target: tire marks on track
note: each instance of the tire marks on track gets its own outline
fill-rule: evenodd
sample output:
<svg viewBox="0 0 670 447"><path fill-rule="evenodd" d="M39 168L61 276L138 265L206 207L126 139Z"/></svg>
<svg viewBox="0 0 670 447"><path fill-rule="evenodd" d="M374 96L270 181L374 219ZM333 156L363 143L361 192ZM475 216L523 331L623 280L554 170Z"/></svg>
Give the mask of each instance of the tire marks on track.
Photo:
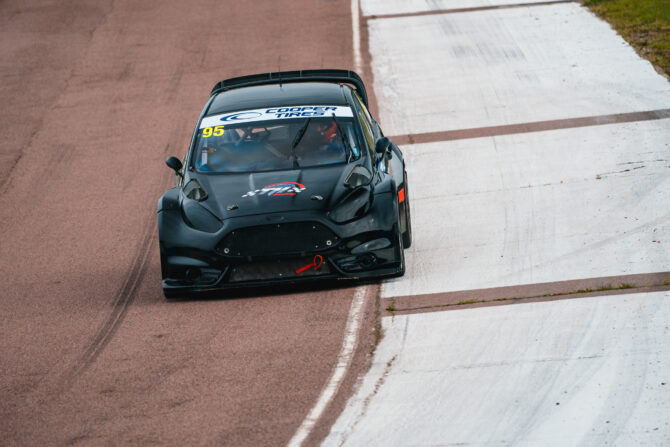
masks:
<svg viewBox="0 0 670 447"><path fill-rule="evenodd" d="M69 390L77 379L91 366L109 343L121 324L130 306L135 299L140 285L147 271L149 257L155 243L156 235L154 226L147 223L133 262L129 269L124 282L116 294L111 311L96 332L88 346L73 367L63 376L61 389L65 391Z"/></svg>
<svg viewBox="0 0 670 447"><path fill-rule="evenodd" d="M60 390L65 391L69 390L75 382L96 360L114 336L135 299L148 268L148 260L158 238L155 217L155 213L151 212L147 215L144 225L144 232L136 250L136 253L126 275L126 279L118 290L112 302L112 308L108 316L102 323L86 348L75 364L62 376ZM165 154L171 153L172 148L176 147L181 135L188 135L187 122L173 127L165 147ZM165 184L170 188L177 185L169 184L169 172L165 170L149 193L153 197L159 197L166 189ZM172 79L171 87L166 90L169 102L174 102L178 89L178 82L181 78L183 73L182 62L177 67Z"/></svg>

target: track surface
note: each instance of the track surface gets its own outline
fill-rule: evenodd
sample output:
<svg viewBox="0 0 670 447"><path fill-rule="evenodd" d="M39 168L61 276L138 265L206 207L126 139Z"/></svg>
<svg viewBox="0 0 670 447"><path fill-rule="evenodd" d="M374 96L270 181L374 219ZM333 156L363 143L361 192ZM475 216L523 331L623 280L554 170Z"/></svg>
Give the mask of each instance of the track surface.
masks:
<svg viewBox="0 0 670 447"><path fill-rule="evenodd" d="M182 3L176 1L155 6L131 2L3 3L0 7L0 60L3 139L0 143L0 269L7 282L0 301L0 440L15 445L285 445L296 433L334 373L355 289L349 288L287 292L170 303L161 296L155 225L155 200L173 181L162 160L185 152L192 127L212 84L225 77L278 69L363 66L366 82L371 85L368 48L375 61L377 95L383 99L379 118L387 134L404 144L411 178L415 236L406 277L367 289L362 335L342 386L306 438L306 445L319 444L339 415L359 373L367 367L380 305L397 307L382 320L387 334L362 385L326 440L326 444L498 442L537 445L570 428L558 444L667 441L668 425L659 415L668 405L667 380L668 214L661 204L667 202L667 129L670 86L650 69L628 72L640 60L619 40L605 52L600 44L582 46L612 34L567 2L530 0L532 9L506 0L363 1L359 45L352 42L350 4L342 0L219 2ZM578 288L603 288L633 281L636 294L601 297L571 306L571 300L447 313L433 311L471 301L473 306L548 299L542 294L573 295ZM555 400L553 383L560 383L570 396ZM609 82L602 82L597 64L607 62ZM606 381L583 380L585 370ZM485 399L469 399L475 391L486 394ZM601 401L614 408L598 412Z"/></svg>
<svg viewBox="0 0 670 447"><path fill-rule="evenodd" d="M0 6L1 116L3 138L0 144L0 219L3 237L0 246L0 268L5 282L0 303L0 438L3 444L42 445L168 444L173 445L285 445L314 404L335 365L354 289L346 288L272 295L166 303L161 294L155 215L156 200L173 181L163 159L185 153L194 123L213 83L227 77L265 71L326 67L353 68L349 2L300 0L280 2L267 0L251 2L220 1L141 3L128 1L72 2L3 2ZM367 332L358 344L352 367L334 401L306 443L316 444L343 405L358 371L364 367L375 335ZM374 286L366 305L363 326L369 331L374 324Z"/></svg>

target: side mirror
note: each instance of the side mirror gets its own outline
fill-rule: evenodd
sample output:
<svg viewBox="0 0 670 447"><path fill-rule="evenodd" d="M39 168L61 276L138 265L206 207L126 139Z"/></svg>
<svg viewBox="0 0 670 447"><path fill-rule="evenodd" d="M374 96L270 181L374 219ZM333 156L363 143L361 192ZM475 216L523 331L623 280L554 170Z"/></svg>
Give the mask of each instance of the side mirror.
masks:
<svg viewBox="0 0 670 447"><path fill-rule="evenodd" d="M376 141L375 146L375 150L378 154L382 154L389 150L390 144L390 140L386 137L381 137Z"/></svg>
<svg viewBox="0 0 670 447"><path fill-rule="evenodd" d="M166 162L167 166L174 170L176 174L183 177L182 173L180 172L183 166L181 161L176 157L172 156L171 156L166 159Z"/></svg>

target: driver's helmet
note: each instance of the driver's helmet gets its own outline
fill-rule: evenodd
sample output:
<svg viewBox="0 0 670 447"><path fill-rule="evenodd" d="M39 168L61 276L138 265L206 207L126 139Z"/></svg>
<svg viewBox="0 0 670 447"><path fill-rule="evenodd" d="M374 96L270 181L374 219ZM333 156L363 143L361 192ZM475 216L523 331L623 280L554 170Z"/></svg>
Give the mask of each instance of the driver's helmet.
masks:
<svg viewBox="0 0 670 447"><path fill-rule="evenodd" d="M334 121L331 122L317 121L310 124L306 132L305 139L310 144L319 147L323 145L327 145L332 143L337 133L337 123Z"/></svg>

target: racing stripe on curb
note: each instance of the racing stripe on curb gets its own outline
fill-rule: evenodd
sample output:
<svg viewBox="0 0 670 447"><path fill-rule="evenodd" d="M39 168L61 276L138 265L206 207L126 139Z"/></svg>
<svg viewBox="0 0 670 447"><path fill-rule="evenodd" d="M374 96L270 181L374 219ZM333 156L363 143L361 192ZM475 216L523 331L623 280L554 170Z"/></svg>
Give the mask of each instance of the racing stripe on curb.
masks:
<svg viewBox="0 0 670 447"><path fill-rule="evenodd" d="M542 121L464 129L391 136L389 138L399 145L417 144L456 140L498 136L554 130L634 122L666 119L670 118L670 109L660 109L656 110L614 114L572 118Z"/></svg>
<svg viewBox="0 0 670 447"><path fill-rule="evenodd" d="M519 8L537 6L544 6L565 3L574 3L576 0L548 0L550 1L527 3L523 3L500 5L496 5L473 7L460 8L440 9L426 11L386 14L375 14L361 17L363 21L372 20L420 16L431 15L473 12L501 9Z"/></svg>
<svg viewBox="0 0 670 447"><path fill-rule="evenodd" d="M593 278L490 288L384 298L382 302L383 316L389 316L410 314L520 303L558 300L562 299L583 298L607 295L642 293L670 290L670 271L662 272Z"/></svg>

